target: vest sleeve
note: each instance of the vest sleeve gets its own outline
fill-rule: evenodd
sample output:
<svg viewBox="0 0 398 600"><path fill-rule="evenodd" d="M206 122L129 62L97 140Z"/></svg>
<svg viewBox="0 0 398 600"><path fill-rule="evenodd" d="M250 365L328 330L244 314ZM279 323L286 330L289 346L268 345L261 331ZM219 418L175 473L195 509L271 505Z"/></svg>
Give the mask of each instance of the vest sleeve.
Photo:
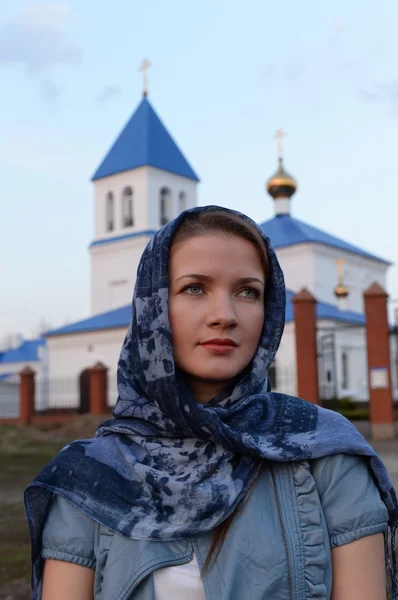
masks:
<svg viewBox="0 0 398 600"><path fill-rule="evenodd" d="M55 494L44 528L42 538L42 547L41 554L43 558L65 561L93 569L95 568L94 541L95 535L95 522L64 498Z"/></svg>
<svg viewBox="0 0 398 600"><path fill-rule="evenodd" d="M315 460L313 464L313 473L323 509L329 533L332 548L338 546L350 543L363 537L387 531L388 525L388 510L381 497L370 471L367 458L356 456L339 454Z"/></svg>

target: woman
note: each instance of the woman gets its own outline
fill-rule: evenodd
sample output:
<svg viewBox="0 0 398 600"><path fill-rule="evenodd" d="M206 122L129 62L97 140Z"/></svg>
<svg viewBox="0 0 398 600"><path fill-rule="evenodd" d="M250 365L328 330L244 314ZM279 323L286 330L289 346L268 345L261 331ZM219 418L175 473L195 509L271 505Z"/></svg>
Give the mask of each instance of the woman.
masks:
<svg viewBox="0 0 398 600"><path fill-rule="evenodd" d="M140 262L133 301L132 320L121 353L118 368L118 400L111 419L100 426L94 439L72 442L44 468L25 493L32 543L34 600L128 600L180 600L260 600L348 599L379 600L385 596L385 558L394 582L393 599L398 599L395 556L390 564L398 513L396 497L382 462L354 427L340 415L288 396L271 392L266 373L278 348L284 327L285 289L283 276L270 242L252 220L238 213L217 207L203 207L187 211L159 231L148 244Z"/></svg>

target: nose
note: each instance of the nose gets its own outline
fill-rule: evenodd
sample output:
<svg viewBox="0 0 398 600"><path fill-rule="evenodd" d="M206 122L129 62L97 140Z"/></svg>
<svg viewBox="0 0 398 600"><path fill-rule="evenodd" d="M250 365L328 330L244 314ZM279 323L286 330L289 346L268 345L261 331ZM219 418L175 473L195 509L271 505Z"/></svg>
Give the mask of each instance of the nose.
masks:
<svg viewBox="0 0 398 600"><path fill-rule="evenodd" d="M238 323L237 315L234 309L233 301L229 295L225 294L216 294L213 298L209 306L208 319L208 325L213 328L226 328L230 329L236 327Z"/></svg>

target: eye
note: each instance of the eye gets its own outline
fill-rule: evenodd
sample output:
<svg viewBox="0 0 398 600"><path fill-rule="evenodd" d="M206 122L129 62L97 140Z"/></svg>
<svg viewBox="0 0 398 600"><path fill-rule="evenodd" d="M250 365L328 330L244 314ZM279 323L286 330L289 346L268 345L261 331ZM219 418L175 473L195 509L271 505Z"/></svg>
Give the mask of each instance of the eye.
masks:
<svg viewBox="0 0 398 600"><path fill-rule="evenodd" d="M249 287L245 288L240 292L240 294L244 294L244 297L252 299L259 299L261 294L261 293L258 289Z"/></svg>
<svg viewBox="0 0 398 600"><path fill-rule="evenodd" d="M203 290L201 285L197 284L190 284L186 286L180 291L190 294L188 295L192 295L196 296L200 295Z"/></svg>

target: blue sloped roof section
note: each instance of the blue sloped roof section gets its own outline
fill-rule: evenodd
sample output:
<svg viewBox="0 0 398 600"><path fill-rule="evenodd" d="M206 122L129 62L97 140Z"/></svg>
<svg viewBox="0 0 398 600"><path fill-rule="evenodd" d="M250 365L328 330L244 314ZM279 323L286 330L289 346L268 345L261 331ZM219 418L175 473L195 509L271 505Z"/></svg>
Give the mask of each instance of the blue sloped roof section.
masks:
<svg viewBox="0 0 398 600"><path fill-rule="evenodd" d="M0 355L0 364L27 362L36 361L40 360L39 351L41 347L45 346L45 340L40 338L40 339L27 340L23 341L21 345L17 348L7 350Z"/></svg>
<svg viewBox="0 0 398 600"><path fill-rule="evenodd" d="M50 330L44 334L46 337L59 335L63 335L93 331L125 327L127 328L131 319L131 304L90 317L54 330Z"/></svg>
<svg viewBox="0 0 398 600"><path fill-rule="evenodd" d="M322 319L340 321L338 322L354 325L365 326L365 315L351 311L342 311L337 306L323 302L317 302L316 310L317 318ZM286 322L294 321L294 316L292 299L295 294L291 291L287 291L286 314Z"/></svg>
<svg viewBox="0 0 398 600"><path fill-rule="evenodd" d="M289 215L279 215L259 225L271 240L275 248L285 247L291 245L310 242L322 244L350 252L354 254L368 258L387 264L391 264L390 262L342 240L305 223L300 221Z"/></svg>
<svg viewBox="0 0 398 600"><path fill-rule="evenodd" d="M146 97L144 97L136 110L118 137L100 165L92 178L93 181L118 173L144 166L152 166L181 176L195 181L199 181L198 177L186 159L154 110Z"/></svg>
<svg viewBox="0 0 398 600"><path fill-rule="evenodd" d="M0 382L2 381L6 381L6 380L16 376L19 375L17 372L15 373L6 373L0 374Z"/></svg>

